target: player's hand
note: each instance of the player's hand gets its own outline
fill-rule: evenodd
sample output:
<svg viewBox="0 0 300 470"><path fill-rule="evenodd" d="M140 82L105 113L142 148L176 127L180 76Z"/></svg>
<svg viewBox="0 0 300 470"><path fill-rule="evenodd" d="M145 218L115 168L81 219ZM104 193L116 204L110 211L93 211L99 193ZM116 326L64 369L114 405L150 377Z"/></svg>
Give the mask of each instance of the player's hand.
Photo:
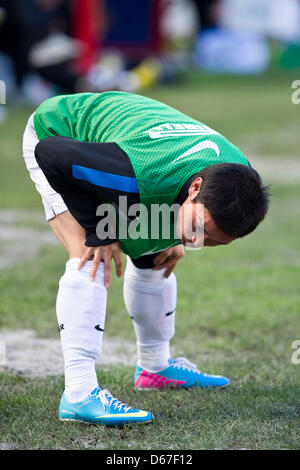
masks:
<svg viewBox="0 0 300 470"><path fill-rule="evenodd" d="M116 242L111 244L103 246L92 247L88 247L79 262L78 269L80 270L89 259L93 258L93 262L89 276L90 281L94 281L101 259L104 263L104 286L109 287L111 279L111 266L112 258L114 259L116 271L116 274L119 278L122 274L122 259L121 255L120 246L118 242Z"/></svg>
<svg viewBox="0 0 300 470"><path fill-rule="evenodd" d="M155 270L159 270L167 268L164 274L164 278L168 278L176 266L177 262L184 257L184 245L178 245L168 249L158 254L154 259L154 264L157 266L151 269Z"/></svg>

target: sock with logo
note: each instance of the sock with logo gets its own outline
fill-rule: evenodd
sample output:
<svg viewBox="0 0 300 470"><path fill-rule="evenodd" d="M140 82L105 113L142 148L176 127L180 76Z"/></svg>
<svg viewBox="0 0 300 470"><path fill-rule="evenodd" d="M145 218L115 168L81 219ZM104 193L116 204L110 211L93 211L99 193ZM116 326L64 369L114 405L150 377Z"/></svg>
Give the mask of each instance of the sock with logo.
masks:
<svg viewBox="0 0 300 470"><path fill-rule="evenodd" d="M173 272L168 279L163 277L165 270L155 271L151 269L140 269L134 266L134 265L128 256L124 279L124 299L127 310L133 321L137 339L137 353L138 359L137 364L142 368L152 372L156 372L168 367L168 360L170 357L170 341L174 334L175 330L175 316L177 293L176 278Z"/></svg>
<svg viewBox="0 0 300 470"><path fill-rule="evenodd" d="M90 281L89 277L92 261L88 261L81 270L77 269L80 259L72 258L66 264L66 270L59 283L56 307L65 367L65 392L69 401L76 402L83 400L98 384L95 368L95 362L101 352L106 310L107 293L104 284L104 268L103 263L100 264L94 281Z"/></svg>

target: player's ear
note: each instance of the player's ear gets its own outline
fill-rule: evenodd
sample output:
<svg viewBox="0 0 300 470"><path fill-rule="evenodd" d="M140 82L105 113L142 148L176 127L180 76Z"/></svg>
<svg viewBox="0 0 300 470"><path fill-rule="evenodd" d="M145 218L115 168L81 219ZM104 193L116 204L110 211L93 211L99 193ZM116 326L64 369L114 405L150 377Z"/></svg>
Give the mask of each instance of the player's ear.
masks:
<svg viewBox="0 0 300 470"><path fill-rule="evenodd" d="M192 183L189 188L189 191L188 191L190 199L193 200L194 200L197 195L199 194L203 180L201 177L197 177Z"/></svg>

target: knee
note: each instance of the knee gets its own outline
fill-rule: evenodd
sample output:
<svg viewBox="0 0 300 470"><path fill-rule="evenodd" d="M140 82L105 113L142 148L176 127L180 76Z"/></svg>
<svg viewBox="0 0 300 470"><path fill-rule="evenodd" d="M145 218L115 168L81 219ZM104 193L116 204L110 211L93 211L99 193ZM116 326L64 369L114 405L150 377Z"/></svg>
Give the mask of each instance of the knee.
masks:
<svg viewBox="0 0 300 470"><path fill-rule="evenodd" d="M144 284L154 286L154 284L160 285L164 284L165 286L171 284L175 282L176 284L176 277L173 272L167 279L164 277L165 269L156 271L151 268L144 269L136 267L132 262L128 256L127 261L125 273L124 277L126 282L135 283L135 282Z"/></svg>

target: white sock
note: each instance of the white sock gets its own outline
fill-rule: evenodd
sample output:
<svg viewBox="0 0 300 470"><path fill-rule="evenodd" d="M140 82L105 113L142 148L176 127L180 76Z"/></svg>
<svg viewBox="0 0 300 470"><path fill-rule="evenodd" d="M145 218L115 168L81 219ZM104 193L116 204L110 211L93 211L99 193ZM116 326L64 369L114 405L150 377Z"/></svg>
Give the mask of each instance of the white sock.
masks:
<svg viewBox="0 0 300 470"><path fill-rule="evenodd" d="M175 314L177 293L176 278L173 272L167 280L163 275L165 270L157 271L150 269L140 269L135 267L128 256L124 279L124 299L127 310L133 321L137 339L137 353L138 359L137 364L144 369L154 372L161 370L168 367L168 360L170 357L170 341L174 334L175 330Z"/></svg>
<svg viewBox="0 0 300 470"><path fill-rule="evenodd" d="M94 282L90 281L89 277L92 261L88 261L79 272L77 268L80 258L72 258L66 264L66 270L60 281L56 307L65 367L65 392L69 401L76 402L83 400L98 384L95 368L95 362L101 353L103 332L105 320L107 292L104 286L104 268L101 262Z"/></svg>

